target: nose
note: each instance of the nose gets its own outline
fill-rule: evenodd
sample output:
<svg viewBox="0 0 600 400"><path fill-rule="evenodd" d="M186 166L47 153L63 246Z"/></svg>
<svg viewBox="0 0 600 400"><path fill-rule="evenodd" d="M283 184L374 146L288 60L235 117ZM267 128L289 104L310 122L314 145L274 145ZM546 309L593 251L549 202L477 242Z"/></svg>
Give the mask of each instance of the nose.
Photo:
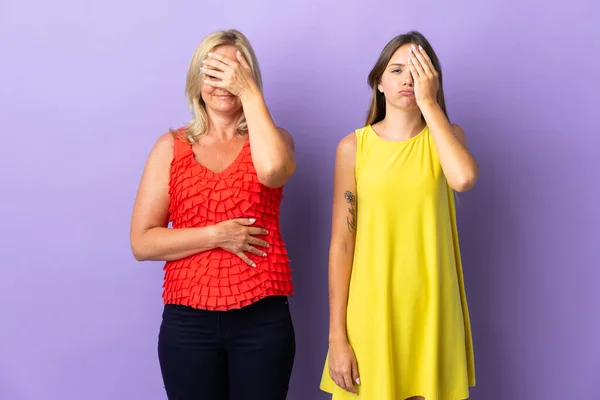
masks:
<svg viewBox="0 0 600 400"><path fill-rule="evenodd" d="M409 69L406 69L406 71L404 71L403 82L404 85L407 85L412 86L414 82L412 76Z"/></svg>

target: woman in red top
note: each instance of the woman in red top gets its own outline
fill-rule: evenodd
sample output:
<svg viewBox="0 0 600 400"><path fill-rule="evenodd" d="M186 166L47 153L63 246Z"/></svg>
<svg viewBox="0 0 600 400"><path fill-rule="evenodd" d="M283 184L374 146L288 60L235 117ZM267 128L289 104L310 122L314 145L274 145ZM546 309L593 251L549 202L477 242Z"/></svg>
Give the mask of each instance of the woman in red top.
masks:
<svg viewBox="0 0 600 400"><path fill-rule="evenodd" d="M131 245L136 260L166 260L163 298L165 304L158 342L158 353L164 384L169 399L242 400L282 400L286 398L295 352L295 337L286 297L293 292L287 254L280 230L279 211L283 185L295 170L293 139L285 130L275 127L263 98L260 70L253 50L247 39L237 30L210 33L200 44L193 55L187 78L186 91L193 118L187 126L161 136L151 151L141 179L131 221Z"/></svg>

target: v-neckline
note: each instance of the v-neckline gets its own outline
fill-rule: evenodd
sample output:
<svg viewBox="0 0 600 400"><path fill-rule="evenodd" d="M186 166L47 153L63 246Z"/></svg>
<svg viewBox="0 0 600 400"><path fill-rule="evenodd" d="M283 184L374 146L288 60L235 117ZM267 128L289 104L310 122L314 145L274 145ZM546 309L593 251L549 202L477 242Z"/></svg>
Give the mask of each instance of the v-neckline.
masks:
<svg viewBox="0 0 600 400"><path fill-rule="evenodd" d="M215 176L221 177L229 173L231 169L235 167L239 163L240 159L244 156L246 148L249 143L249 139L246 137L245 141L240 150L235 158L226 168L219 172L215 172L197 160L195 152L193 150L191 144L189 149L192 158L192 162L208 172L209 172Z"/></svg>

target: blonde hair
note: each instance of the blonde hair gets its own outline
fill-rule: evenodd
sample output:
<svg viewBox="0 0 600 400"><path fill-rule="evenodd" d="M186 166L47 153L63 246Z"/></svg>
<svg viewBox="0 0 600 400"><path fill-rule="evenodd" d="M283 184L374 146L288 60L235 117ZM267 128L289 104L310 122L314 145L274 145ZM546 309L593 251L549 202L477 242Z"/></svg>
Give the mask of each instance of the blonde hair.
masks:
<svg viewBox="0 0 600 400"><path fill-rule="evenodd" d="M230 45L235 47L240 51L252 70L253 76L255 81L262 93L262 79L258 62L253 49L248 39L240 32L234 29L223 30L212 33L205 37L197 47L193 55L189 66L186 83L185 91L189 109L192 115L191 121L183 128L183 132L178 133L171 131L176 135L189 142L194 143L207 132L208 126L208 116L204 102L201 96L201 92L204 78L200 72L202 66L202 62L214 48L224 45ZM247 130L247 124L243 112L238 122L237 129L237 133L240 134Z"/></svg>

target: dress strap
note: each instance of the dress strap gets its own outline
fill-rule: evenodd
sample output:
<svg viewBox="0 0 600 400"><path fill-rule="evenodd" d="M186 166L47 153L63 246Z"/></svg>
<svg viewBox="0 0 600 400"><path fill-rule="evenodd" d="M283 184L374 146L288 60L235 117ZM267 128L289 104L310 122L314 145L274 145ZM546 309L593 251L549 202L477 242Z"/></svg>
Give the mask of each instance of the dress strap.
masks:
<svg viewBox="0 0 600 400"><path fill-rule="evenodd" d="M355 178L357 181L363 162L363 151L365 146L365 142L368 138L368 129L370 129L369 125L362 128L355 130L357 148L356 151L356 157Z"/></svg>
<svg viewBox="0 0 600 400"><path fill-rule="evenodd" d="M190 144L187 140L184 135L184 128L174 131L174 160L180 157L191 150Z"/></svg>

